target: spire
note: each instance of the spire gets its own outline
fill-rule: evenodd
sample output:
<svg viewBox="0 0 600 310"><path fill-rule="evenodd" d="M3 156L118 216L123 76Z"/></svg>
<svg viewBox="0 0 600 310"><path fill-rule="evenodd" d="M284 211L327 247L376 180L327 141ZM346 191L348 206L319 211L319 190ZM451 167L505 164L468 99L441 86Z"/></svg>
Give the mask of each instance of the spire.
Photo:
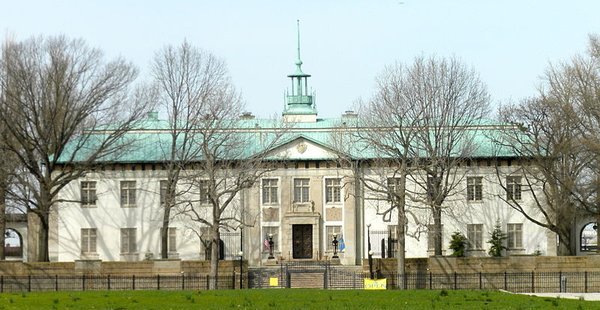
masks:
<svg viewBox="0 0 600 310"><path fill-rule="evenodd" d="M300 50L300 33L299 18L297 21L297 59L296 64L298 67L297 71L301 71L300 67L302 64Z"/></svg>
<svg viewBox="0 0 600 310"><path fill-rule="evenodd" d="M311 76L302 72L301 65L304 63L301 61L300 46L300 29L299 20L297 20L297 59L295 63L296 65L296 69L294 73L287 76L290 77L309 77Z"/></svg>
<svg viewBox="0 0 600 310"><path fill-rule="evenodd" d="M286 107L284 110L283 114L287 119L295 121L316 121L317 112L313 100L313 96L308 93L308 78L310 75L303 72L301 68L302 64L300 50L300 31L299 20L297 20L297 59L295 63L296 69L294 73L287 75L291 79L292 85L291 94L286 95Z"/></svg>

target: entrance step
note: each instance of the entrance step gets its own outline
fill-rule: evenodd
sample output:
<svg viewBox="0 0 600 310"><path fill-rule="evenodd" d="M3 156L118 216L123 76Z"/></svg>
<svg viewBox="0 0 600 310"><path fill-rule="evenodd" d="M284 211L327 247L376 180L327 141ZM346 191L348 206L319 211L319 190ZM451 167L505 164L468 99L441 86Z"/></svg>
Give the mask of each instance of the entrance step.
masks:
<svg viewBox="0 0 600 310"><path fill-rule="evenodd" d="M324 288L324 279L325 273L290 273L290 288Z"/></svg>

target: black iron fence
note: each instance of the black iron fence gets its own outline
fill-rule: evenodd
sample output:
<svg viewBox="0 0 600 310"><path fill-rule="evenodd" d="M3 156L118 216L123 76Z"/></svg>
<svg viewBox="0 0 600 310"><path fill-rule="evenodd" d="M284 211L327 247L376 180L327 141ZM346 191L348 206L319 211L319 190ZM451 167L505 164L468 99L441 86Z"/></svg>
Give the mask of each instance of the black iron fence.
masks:
<svg viewBox="0 0 600 310"><path fill-rule="evenodd" d="M379 275L387 280L387 289L398 289L398 283L404 283L404 289L457 290L503 290L522 293L540 293L571 292L583 293L600 292L600 272L521 272L517 273L506 272L502 273L449 273L443 274L421 273L409 273L405 275L405 281L399 281L397 274ZM72 276L58 275L0 276L0 292L45 291L123 290L211 290L211 278L207 275L185 275L126 276L104 275L82 275ZM329 289L364 289L364 280L369 278L369 273L354 272L326 264L321 266L284 266L277 268L252 270L246 275L235 274L218 276L215 289L266 288L283 288L306 287Z"/></svg>
<svg viewBox="0 0 600 310"><path fill-rule="evenodd" d="M169 276L165 275L145 276L86 275L72 276L56 275L52 276L42 275L33 275L31 276L0 276L0 293L6 292L63 291L110 290L207 290L211 289L211 278L207 275L177 275ZM218 276L215 289L232 289L247 288L247 276L234 275Z"/></svg>

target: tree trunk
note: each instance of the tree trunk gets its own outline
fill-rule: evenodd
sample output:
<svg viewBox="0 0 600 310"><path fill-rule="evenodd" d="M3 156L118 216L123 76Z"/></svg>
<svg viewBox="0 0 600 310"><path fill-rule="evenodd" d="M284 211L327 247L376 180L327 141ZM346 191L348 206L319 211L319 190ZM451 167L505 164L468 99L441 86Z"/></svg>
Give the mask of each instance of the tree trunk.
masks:
<svg viewBox="0 0 600 310"><path fill-rule="evenodd" d="M38 235L38 251L36 259L37 262L49 262L49 251L48 247L49 239L49 224L48 215L42 217L40 214L36 213L40 221L40 225Z"/></svg>
<svg viewBox="0 0 600 310"><path fill-rule="evenodd" d="M0 260L5 260L5 242L6 222L6 216L5 195L4 188L0 188Z"/></svg>
<svg viewBox="0 0 600 310"><path fill-rule="evenodd" d="M405 277L406 273L405 267L406 241L406 233L405 229L406 225L405 196L406 198L405 190L406 184L406 175L402 174L398 185L397 202L398 216L397 243L398 241L397 256L398 288L403 290L405 287Z"/></svg>
<svg viewBox="0 0 600 310"><path fill-rule="evenodd" d="M163 217L161 233L161 258L164 259L168 259L168 245L169 233L168 228L170 220L170 209L171 211L170 205L171 205L169 201L166 201L164 206L163 207L164 210Z"/></svg>
<svg viewBox="0 0 600 310"><path fill-rule="evenodd" d="M442 256L442 232L441 211L441 206L437 205L434 205L433 208L434 231L434 255L437 256Z"/></svg>
<svg viewBox="0 0 600 310"><path fill-rule="evenodd" d="M559 239L559 243L557 251L557 256L570 256L575 255L576 252L572 250L574 250L572 246L571 237L571 233L562 232L558 234Z"/></svg>
<svg viewBox="0 0 600 310"><path fill-rule="evenodd" d="M218 285L218 267L219 261L220 241L219 243L220 238L219 227L218 223L213 223L211 234L211 256L209 280L209 289L214 290L218 288L217 283Z"/></svg>

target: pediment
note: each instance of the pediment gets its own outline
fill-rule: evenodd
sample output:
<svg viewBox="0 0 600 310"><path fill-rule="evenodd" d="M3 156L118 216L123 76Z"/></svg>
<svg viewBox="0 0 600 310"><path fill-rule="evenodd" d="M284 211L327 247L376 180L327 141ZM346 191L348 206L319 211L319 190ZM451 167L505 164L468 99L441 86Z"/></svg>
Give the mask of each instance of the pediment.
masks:
<svg viewBox="0 0 600 310"><path fill-rule="evenodd" d="M334 160L339 158L338 153L331 148L305 137L297 137L269 151L267 157L268 159L291 160Z"/></svg>

